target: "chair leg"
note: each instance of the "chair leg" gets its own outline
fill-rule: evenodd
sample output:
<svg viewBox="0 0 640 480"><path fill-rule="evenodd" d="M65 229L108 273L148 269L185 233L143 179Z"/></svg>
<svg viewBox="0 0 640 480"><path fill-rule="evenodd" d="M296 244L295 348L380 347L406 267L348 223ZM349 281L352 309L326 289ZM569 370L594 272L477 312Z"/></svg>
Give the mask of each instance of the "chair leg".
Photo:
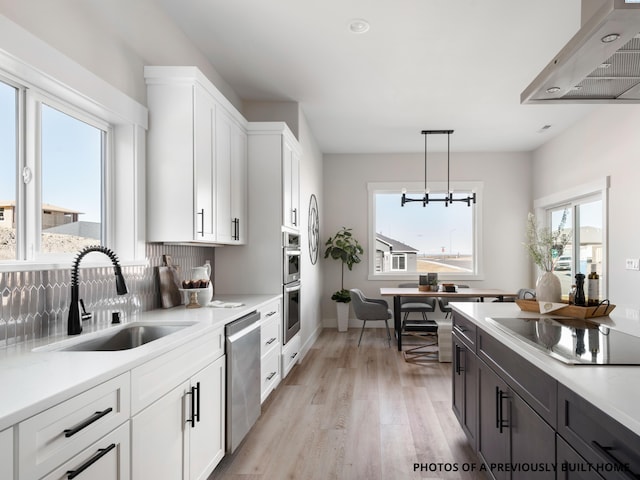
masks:
<svg viewBox="0 0 640 480"><path fill-rule="evenodd" d="M358 347L359 347L361 342L362 336L364 332L364 329L366 324L366 320L363 320L363 325L361 331L361 332L358 343Z"/></svg>
<svg viewBox="0 0 640 480"><path fill-rule="evenodd" d="M391 336L389 328L388 322L386 319L385 322L387 333L388 339L388 343L389 349L391 346Z"/></svg>

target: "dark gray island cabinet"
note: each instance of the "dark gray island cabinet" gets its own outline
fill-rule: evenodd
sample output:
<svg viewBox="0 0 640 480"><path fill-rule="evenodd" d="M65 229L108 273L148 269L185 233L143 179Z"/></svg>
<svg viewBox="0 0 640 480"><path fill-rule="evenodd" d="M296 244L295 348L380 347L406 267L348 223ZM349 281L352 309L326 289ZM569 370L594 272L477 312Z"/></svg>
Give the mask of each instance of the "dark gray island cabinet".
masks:
<svg viewBox="0 0 640 480"><path fill-rule="evenodd" d="M481 468L497 480L506 479L640 479L640 437L574 392L474 323L471 319L454 310L452 336L452 408L471 445L477 453ZM583 366L567 366L564 368L591 368Z"/></svg>

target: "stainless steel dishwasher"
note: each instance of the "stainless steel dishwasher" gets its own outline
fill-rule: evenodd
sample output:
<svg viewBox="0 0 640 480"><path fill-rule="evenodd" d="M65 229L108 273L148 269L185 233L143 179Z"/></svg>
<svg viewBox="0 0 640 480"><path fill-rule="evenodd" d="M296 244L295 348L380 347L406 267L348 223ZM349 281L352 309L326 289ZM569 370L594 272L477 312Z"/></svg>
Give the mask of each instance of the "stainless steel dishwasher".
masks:
<svg viewBox="0 0 640 480"><path fill-rule="evenodd" d="M226 449L228 453L233 453L261 414L260 391L261 386L260 375L261 370L260 359L260 314L255 311L228 324L225 329L226 339L226 375Z"/></svg>

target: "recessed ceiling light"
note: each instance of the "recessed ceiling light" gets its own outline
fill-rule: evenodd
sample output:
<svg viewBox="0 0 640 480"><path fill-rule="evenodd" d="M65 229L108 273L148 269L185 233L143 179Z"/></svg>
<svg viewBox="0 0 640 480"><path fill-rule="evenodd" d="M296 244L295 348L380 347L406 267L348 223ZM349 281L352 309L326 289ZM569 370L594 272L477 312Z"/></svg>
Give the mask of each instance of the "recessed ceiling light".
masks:
<svg viewBox="0 0 640 480"><path fill-rule="evenodd" d="M550 87L546 89L546 92L550 94L556 93L561 90L560 87Z"/></svg>
<svg viewBox="0 0 640 480"><path fill-rule="evenodd" d="M370 29L370 25L366 20L360 19L354 19L349 22L348 28L350 32L355 34L359 34L366 33Z"/></svg>
<svg viewBox="0 0 640 480"><path fill-rule="evenodd" d="M606 43L610 43L616 41L620 36L619 34L615 33L613 34L608 34L601 38L601 42Z"/></svg>

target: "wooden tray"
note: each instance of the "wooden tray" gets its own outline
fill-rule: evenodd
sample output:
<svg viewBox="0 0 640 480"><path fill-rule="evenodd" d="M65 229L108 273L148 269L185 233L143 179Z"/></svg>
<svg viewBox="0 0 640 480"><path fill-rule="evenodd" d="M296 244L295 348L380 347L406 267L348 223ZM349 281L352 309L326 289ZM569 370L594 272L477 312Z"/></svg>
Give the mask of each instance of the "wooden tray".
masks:
<svg viewBox="0 0 640 480"><path fill-rule="evenodd" d="M586 307L571 305L549 312L551 314L555 314L570 317L583 319L597 317L606 316L610 314L616 306L605 301L597 306ZM522 311L526 311L539 313L540 312L538 301L532 300L516 299L515 301Z"/></svg>

